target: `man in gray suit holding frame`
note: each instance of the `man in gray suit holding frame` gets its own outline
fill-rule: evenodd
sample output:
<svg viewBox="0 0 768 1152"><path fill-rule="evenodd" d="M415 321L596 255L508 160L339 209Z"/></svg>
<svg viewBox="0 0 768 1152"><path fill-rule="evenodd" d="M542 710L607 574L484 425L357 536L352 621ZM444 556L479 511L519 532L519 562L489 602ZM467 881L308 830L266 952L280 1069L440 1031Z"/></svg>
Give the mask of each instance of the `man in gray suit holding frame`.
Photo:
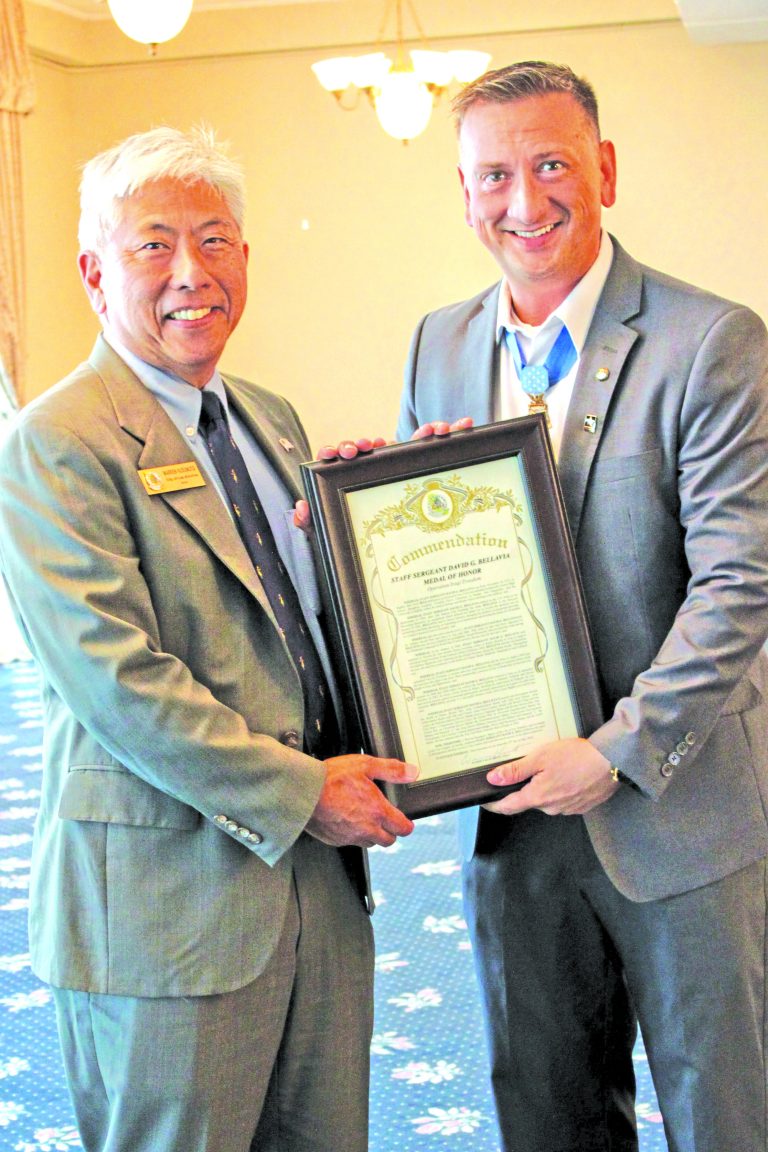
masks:
<svg viewBox="0 0 768 1152"><path fill-rule="evenodd" d="M633 1152L637 1149L632 1049L639 1017L671 1152L766 1152L766 856L768 852L768 665L763 647L768 631L768 336L753 312L639 265L602 229L601 210L615 201L616 161L612 144L600 138L594 91L564 66L525 61L484 75L456 100L466 219L504 273L494 289L426 316L414 333L397 438L446 430L443 422L470 415L477 425L533 410L546 412L586 597L605 706L605 723L587 738L557 741L490 773L492 783L525 785L485 810L462 813L465 896L486 1014L495 1098L506 1152Z"/></svg>
<svg viewBox="0 0 768 1152"><path fill-rule="evenodd" d="M359 755L339 698L310 543L293 522L293 506L301 494L299 464L311 455L302 427L286 400L218 371L217 363L245 305L248 248L242 237L244 194L241 172L208 132L158 129L131 137L86 165L81 188L79 271L103 330L87 363L22 411L0 454L0 558L17 616L42 673L46 727L42 799L35 834L30 895L30 944L34 971L53 986L66 1072L86 1152L363 1152L367 1147L367 1105L373 962L364 848L410 833L413 824L385 800L372 778L410 779L408 765Z"/></svg>

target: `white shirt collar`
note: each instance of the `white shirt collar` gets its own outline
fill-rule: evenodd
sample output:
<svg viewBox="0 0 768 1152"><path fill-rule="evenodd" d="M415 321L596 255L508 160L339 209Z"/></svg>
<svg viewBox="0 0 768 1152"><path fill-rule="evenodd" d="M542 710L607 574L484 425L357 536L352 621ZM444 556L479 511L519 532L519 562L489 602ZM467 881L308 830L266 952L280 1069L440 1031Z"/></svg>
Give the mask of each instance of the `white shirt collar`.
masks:
<svg viewBox="0 0 768 1152"><path fill-rule="evenodd" d="M496 332L498 341L502 338L504 330L518 331L529 337L562 324L566 325L579 355L583 349L596 307L609 273L613 257L613 244L607 232L603 229L598 255L593 264L565 299L540 326L532 326L521 322L514 314L509 286L506 280L502 282L498 305Z"/></svg>

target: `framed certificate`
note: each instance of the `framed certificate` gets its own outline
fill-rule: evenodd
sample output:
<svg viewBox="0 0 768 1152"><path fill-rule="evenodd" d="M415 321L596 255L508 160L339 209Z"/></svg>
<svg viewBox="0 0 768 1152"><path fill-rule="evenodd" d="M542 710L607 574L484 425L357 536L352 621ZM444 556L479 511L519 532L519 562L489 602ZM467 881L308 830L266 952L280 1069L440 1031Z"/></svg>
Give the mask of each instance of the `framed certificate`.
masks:
<svg viewBox="0 0 768 1152"><path fill-rule="evenodd" d="M592 732L602 721L599 690L578 573L543 415L534 415L438 437L380 448L354 459L302 464L313 520L341 640L349 691L355 703L367 753L403 759L420 767L419 780L405 785L381 784L390 800L412 818L501 797L506 791L488 784L486 774L492 766L520 757L544 742Z"/></svg>

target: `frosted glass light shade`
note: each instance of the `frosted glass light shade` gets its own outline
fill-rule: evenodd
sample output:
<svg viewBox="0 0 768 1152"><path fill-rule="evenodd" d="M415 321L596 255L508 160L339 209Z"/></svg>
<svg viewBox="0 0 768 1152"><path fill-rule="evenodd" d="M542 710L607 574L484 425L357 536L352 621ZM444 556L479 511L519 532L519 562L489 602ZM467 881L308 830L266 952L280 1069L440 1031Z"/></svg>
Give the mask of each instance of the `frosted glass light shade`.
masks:
<svg viewBox="0 0 768 1152"><path fill-rule="evenodd" d="M361 88L373 88L380 87L391 68L391 61L382 51L352 58L350 62L352 66L352 83Z"/></svg>
<svg viewBox="0 0 768 1152"><path fill-rule="evenodd" d="M322 60L311 65L312 70L323 88L331 92L343 92L351 83L359 88L378 88L391 67L391 61L381 52L354 57L339 57Z"/></svg>
<svg viewBox="0 0 768 1152"><path fill-rule="evenodd" d="M109 9L118 27L130 38L144 44L162 43L175 37L182 30L190 16L193 0L108 0Z"/></svg>
<svg viewBox="0 0 768 1152"><path fill-rule="evenodd" d="M384 131L395 138L402 140L411 139L423 132L429 122L433 105L432 97L426 86L413 71L392 71L384 80L374 99L376 113Z"/></svg>
<svg viewBox="0 0 768 1152"><path fill-rule="evenodd" d="M353 58L345 57L325 59L312 64L311 68L322 87L326 90L332 92L345 90L352 81L353 65Z"/></svg>
<svg viewBox="0 0 768 1152"><path fill-rule="evenodd" d="M410 51L414 70L419 78L426 84L433 84L442 88L448 86L453 78L453 68L449 53L429 50L421 50L415 49Z"/></svg>

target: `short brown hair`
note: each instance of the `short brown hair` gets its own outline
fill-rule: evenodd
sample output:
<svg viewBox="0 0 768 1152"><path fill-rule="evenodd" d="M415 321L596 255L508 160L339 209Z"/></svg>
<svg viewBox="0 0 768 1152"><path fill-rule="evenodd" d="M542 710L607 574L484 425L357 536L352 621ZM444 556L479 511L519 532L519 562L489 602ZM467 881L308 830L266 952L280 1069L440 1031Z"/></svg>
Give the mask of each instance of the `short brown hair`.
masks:
<svg viewBox="0 0 768 1152"><path fill-rule="evenodd" d="M452 110L459 130L466 114L473 105L479 102L508 103L527 98L552 93L567 93L573 96L587 114L600 135L597 97L589 81L580 78L567 66L541 61L522 61L485 73L462 89L452 102Z"/></svg>

